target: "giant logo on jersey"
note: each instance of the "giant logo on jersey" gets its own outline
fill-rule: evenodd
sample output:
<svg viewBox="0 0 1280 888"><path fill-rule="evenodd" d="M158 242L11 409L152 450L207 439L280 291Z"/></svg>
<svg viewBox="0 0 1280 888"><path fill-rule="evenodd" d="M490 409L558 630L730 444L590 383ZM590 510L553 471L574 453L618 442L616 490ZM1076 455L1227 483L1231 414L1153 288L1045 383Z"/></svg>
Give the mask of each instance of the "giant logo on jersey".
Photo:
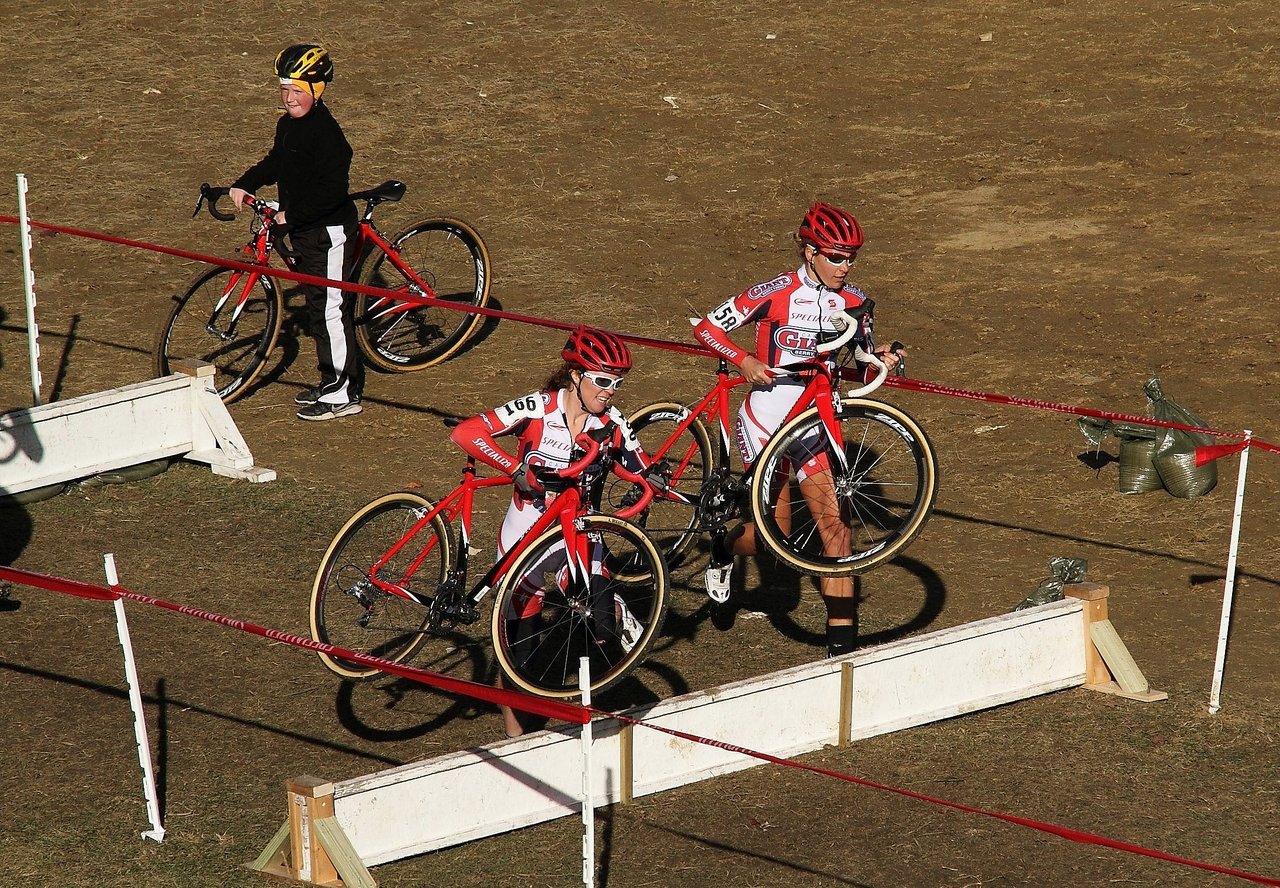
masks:
<svg viewBox="0 0 1280 888"><path fill-rule="evenodd" d="M749 299L757 300L785 288L791 281L791 274L784 274L768 282L755 285L746 291L745 294Z"/></svg>
<svg viewBox="0 0 1280 888"><path fill-rule="evenodd" d="M773 338L776 347L799 358L806 359L814 357L816 353L817 338L813 331L789 326L780 326L774 331Z"/></svg>

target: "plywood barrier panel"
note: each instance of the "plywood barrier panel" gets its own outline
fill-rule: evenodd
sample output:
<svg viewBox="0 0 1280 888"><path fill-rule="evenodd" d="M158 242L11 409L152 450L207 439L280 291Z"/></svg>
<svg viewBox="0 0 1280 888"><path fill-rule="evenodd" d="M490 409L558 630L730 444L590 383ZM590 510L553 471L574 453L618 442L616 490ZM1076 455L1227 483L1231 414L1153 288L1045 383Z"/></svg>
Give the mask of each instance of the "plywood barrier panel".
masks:
<svg viewBox="0 0 1280 888"><path fill-rule="evenodd" d="M579 726L566 726L562 729L465 751L335 784L335 816L363 861L369 866L580 812L582 747ZM593 726L593 789L597 804L609 804L619 799L619 724L606 721Z"/></svg>
<svg viewBox="0 0 1280 888"><path fill-rule="evenodd" d="M839 741L842 667L853 662L851 735L855 740L1083 684L1085 676L1085 628L1080 601L1071 599L1001 616L672 699L626 713L647 723L782 757L793 757ZM335 816L363 861L369 866L580 812L581 729L569 726L438 758L334 784ZM636 726L632 739L632 794L637 797L761 764L760 759ZM596 721L592 760L596 804L608 804L621 798L620 778L625 769L618 721Z"/></svg>

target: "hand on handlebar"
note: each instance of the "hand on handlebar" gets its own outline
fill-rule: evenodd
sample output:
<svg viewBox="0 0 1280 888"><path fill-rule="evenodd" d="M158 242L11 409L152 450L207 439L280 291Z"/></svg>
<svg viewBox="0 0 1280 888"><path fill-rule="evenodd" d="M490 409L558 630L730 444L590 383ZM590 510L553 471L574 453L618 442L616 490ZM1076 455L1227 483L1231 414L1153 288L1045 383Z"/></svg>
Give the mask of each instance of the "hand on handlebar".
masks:
<svg viewBox="0 0 1280 888"><path fill-rule="evenodd" d="M775 377L773 370L762 361L748 354L744 359L740 369L743 377L753 384L763 385L771 383Z"/></svg>
<svg viewBox="0 0 1280 888"><path fill-rule="evenodd" d="M242 208L246 199L253 196L252 194L243 189L232 187L228 189L228 195L237 210Z"/></svg>
<svg viewBox="0 0 1280 888"><path fill-rule="evenodd" d="M536 468L522 461L511 475L515 489L525 498L535 499L546 491L538 478Z"/></svg>
<svg viewBox="0 0 1280 888"><path fill-rule="evenodd" d="M906 347L896 341L890 345L878 346L875 350L875 355L884 362L890 371L894 371L901 365L905 367Z"/></svg>

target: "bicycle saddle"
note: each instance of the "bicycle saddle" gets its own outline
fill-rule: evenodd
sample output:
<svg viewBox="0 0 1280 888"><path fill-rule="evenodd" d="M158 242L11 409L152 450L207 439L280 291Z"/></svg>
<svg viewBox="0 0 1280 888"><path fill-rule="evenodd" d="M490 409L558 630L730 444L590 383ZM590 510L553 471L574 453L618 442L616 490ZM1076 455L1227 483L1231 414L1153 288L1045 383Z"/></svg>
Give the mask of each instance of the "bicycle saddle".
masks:
<svg viewBox="0 0 1280 888"><path fill-rule="evenodd" d="M404 183L397 180L389 180L374 188L349 195L349 199L356 201L366 200L376 204L386 201L399 202L404 195L407 187Z"/></svg>

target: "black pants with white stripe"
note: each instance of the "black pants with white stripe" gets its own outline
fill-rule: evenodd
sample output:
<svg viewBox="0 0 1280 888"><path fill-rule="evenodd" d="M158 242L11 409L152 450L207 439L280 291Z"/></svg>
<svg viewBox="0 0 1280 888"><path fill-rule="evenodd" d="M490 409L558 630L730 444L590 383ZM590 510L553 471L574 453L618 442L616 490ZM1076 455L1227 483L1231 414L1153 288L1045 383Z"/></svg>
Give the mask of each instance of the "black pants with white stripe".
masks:
<svg viewBox="0 0 1280 888"><path fill-rule="evenodd" d="M305 296L311 334L316 342L319 377L319 400L326 403L343 404L358 399L363 392L364 368L354 335L354 309L355 295L336 288L300 285L300 289ZM356 260L358 223L353 207L349 219L342 224L313 226L290 234L292 246L297 255L297 271L331 279L349 280Z"/></svg>

